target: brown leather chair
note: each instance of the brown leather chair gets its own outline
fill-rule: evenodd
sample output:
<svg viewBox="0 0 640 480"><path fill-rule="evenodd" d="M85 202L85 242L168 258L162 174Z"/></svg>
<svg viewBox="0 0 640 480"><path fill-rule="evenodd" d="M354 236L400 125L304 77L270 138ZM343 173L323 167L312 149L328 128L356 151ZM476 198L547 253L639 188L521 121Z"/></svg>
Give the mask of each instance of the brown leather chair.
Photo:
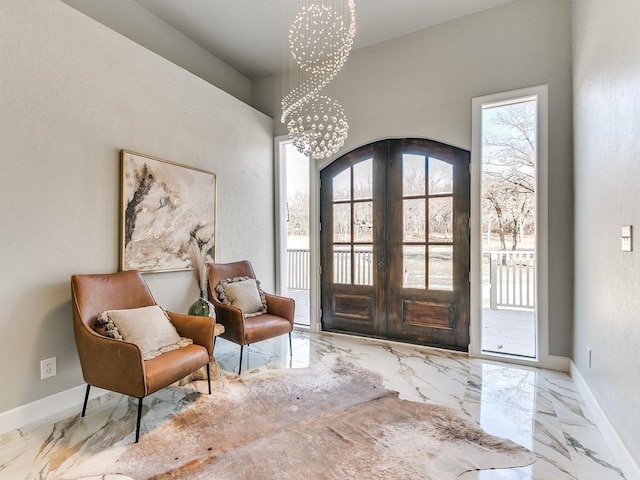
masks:
<svg viewBox="0 0 640 480"><path fill-rule="evenodd" d="M220 336L241 346L239 368L238 374L241 374L243 350L244 346L288 333L289 339L290 354L292 355L292 349L291 334L294 322L295 303L293 299L264 293L267 303L267 312L253 317L244 318L242 311L237 307L224 304L220 302L216 288L221 280L245 276L255 279L255 274L249 261L240 261L226 264L207 263L209 299L214 304L216 315L216 321L225 327L225 332Z"/></svg>
<svg viewBox="0 0 640 480"><path fill-rule="evenodd" d="M193 340L193 344L163 354L151 360L143 360L141 350L137 345L103 336L94 330L97 318L102 311L137 308L157 305L139 271L126 271L112 274L77 275L71 276L71 286L74 334L84 380L87 384L82 413L84 418L91 385L138 398L138 406L136 432L136 444L139 438L142 404L143 398L206 366L210 394L211 390L209 363L212 359L215 321L209 317L196 317L167 312L179 335Z"/></svg>

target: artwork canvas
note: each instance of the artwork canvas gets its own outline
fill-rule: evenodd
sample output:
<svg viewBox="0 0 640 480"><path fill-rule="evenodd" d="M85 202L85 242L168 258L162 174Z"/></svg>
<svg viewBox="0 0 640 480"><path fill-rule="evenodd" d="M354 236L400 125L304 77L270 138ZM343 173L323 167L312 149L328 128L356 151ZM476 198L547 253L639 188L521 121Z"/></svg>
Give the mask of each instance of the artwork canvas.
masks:
<svg viewBox="0 0 640 480"><path fill-rule="evenodd" d="M121 150L121 188L122 192L121 207L121 269L148 272L187 270L192 268L191 255L195 247L208 262L214 261L215 239L216 176L206 171L181 165L138 153Z"/></svg>

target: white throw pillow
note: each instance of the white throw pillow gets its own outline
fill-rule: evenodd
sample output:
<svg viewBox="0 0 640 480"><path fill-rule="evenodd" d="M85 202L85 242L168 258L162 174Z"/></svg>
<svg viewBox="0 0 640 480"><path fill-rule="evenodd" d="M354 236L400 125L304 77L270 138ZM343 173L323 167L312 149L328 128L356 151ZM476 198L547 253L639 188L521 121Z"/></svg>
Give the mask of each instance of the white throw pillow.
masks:
<svg viewBox="0 0 640 480"><path fill-rule="evenodd" d="M234 277L236 278L222 280L217 287L217 291L221 302L227 304L235 306L241 309L245 317L257 315L266 312L266 300L264 294L259 285L259 281L248 277Z"/></svg>
<svg viewBox="0 0 640 480"><path fill-rule="evenodd" d="M97 320L106 327L107 335L116 339L136 344L140 347L144 360L150 360L164 353L193 343L191 339L180 337L163 310L158 305L133 309L104 311Z"/></svg>

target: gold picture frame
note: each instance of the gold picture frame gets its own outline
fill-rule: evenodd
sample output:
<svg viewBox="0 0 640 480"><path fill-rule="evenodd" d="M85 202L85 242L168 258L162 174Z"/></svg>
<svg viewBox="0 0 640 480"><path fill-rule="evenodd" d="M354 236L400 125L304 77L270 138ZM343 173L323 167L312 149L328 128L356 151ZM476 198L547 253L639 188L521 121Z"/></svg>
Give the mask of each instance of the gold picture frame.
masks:
<svg viewBox="0 0 640 480"><path fill-rule="evenodd" d="M120 270L138 270L142 272L162 272L188 270L192 268L192 252L195 247L208 263L215 260L216 235L216 174L207 171L182 165L147 155L123 149L121 153L121 198L120 215L121 219Z"/></svg>

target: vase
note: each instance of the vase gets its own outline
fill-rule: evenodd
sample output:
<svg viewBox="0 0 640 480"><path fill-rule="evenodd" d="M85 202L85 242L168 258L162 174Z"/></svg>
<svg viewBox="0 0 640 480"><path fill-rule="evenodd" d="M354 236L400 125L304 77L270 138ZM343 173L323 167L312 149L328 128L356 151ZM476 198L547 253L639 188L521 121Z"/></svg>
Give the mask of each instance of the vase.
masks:
<svg viewBox="0 0 640 480"><path fill-rule="evenodd" d="M200 316L210 316L210 304L206 297L206 293L203 289L200 292L200 298L189 307L188 312L189 315Z"/></svg>

